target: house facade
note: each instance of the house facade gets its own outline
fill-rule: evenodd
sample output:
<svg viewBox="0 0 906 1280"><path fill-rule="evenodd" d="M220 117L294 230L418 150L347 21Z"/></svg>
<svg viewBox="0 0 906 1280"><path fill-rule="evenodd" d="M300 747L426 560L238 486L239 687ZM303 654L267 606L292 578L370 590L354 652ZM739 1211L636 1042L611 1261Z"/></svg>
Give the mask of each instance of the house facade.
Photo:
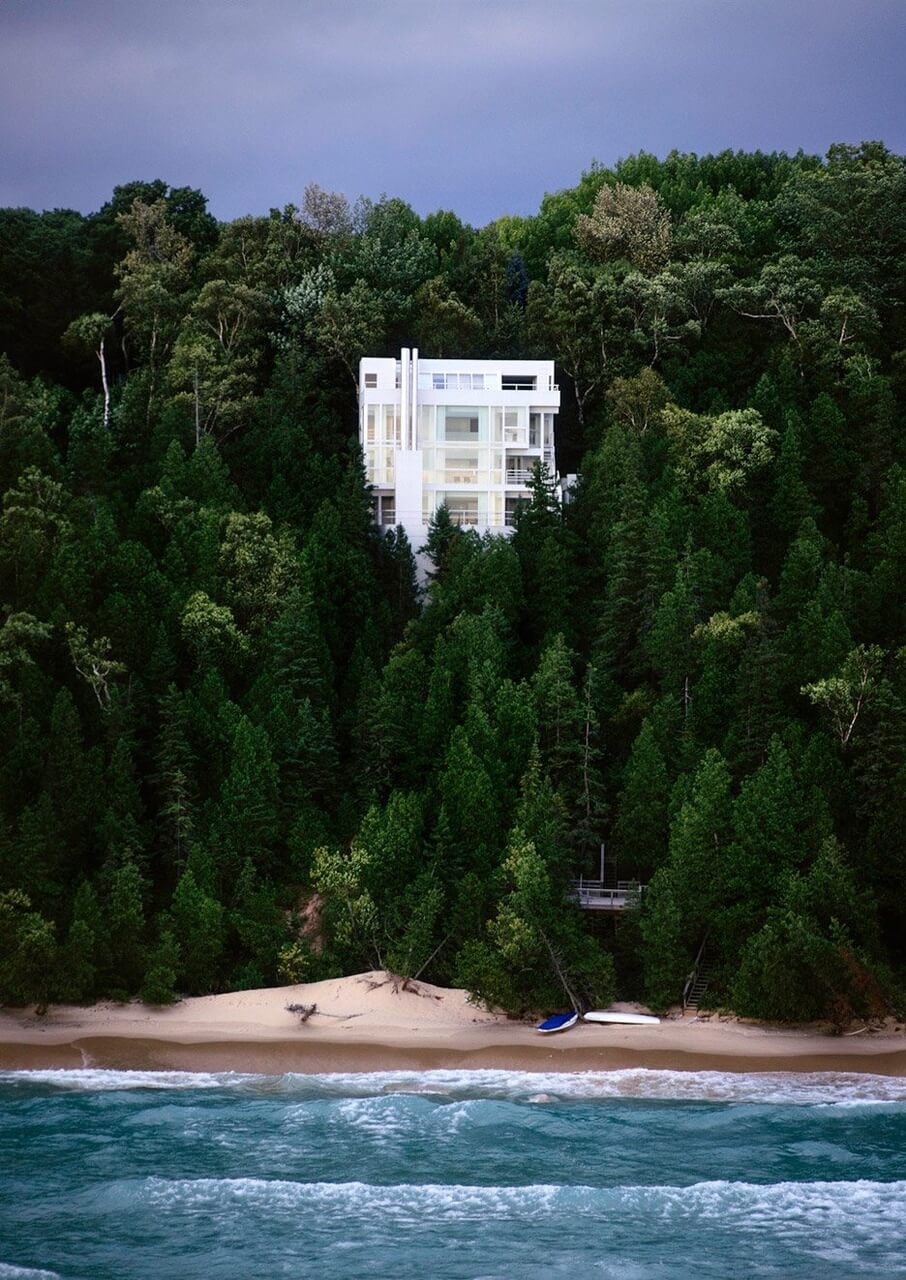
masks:
<svg viewBox="0 0 906 1280"><path fill-rule="evenodd" d="M417 349L403 348L400 358L363 358L359 372L360 435L368 481L373 488L376 519L381 526L403 525L415 551L424 544L432 514L445 502L453 522L475 528L479 532L505 533L513 526L517 504L529 497L528 485L535 463L541 463L556 476L554 425L560 402L553 361L420 359Z"/></svg>

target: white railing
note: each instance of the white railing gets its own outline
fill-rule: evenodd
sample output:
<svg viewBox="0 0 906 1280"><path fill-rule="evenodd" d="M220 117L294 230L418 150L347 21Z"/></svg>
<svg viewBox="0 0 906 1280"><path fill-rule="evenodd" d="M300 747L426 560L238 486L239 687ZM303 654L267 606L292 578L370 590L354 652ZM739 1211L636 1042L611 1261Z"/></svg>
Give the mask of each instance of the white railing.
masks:
<svg viewBox="0 0 906 1280"><path fill-rule="evenodd" d="M460 525L477 525L479 522L479 516L477 511L460 509L449 507L448 510L452 523Z"/></svg>
<svg viewBox="0 0 906 1280"><path fill-rule="evenodd" d="M526 469L507 469L506 473L506 484L509 486L524 486L528 485L532 477L532 470Z"/></svg>
<svg viewBox="0 0 906 1280"><path fill-rule="evenodd" d="M623 910L637 905L645 890L645 886L636 881L618 881L614 884L606 884L600 880L589 880L581 877L572 883L572 890L571 894L582 908L602 910Z"/></svg>
<svg viewBox="0 0 906 1280"><path fill-rule="evenodd" d="M442 474L442 480L447 483L456 484L477 484L479 480L479 472L477 468L458 468L445 470Z"/></svg>

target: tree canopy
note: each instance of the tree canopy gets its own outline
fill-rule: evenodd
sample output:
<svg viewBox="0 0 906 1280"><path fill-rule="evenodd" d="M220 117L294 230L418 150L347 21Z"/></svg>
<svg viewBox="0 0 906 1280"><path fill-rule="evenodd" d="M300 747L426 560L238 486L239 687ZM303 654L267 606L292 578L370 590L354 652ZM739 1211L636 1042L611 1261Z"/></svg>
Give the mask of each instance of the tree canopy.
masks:
<svg viewBox="0 0 906 1280"><path fill-rule="evenodd" d="M673 1002L704 939L713 973L710 998L767 1018L845 1017L898 1006L906 965L906 160L872 141L819 156L752 153L634 155L545 197L536 215L472 228L448 210L422 217L396 197L355 203L310 184L299 205L218 224L200 192L158 181L123 184L97 214L0 209L0 1002L143 995L149 1001L381 966L468 988L516 1013L625 997ZM570 503L539 473L510 540L462 530L442 507L425 536L431 580L419 591L405 531L377 532L355 436L357 361L407 344L434 356L555 358L565 395L556 433L559 470L580 475ZM647 886L636 906L617 922L582 913L568 894L574 876L596 876L601 843L618 875Z"/></svg>

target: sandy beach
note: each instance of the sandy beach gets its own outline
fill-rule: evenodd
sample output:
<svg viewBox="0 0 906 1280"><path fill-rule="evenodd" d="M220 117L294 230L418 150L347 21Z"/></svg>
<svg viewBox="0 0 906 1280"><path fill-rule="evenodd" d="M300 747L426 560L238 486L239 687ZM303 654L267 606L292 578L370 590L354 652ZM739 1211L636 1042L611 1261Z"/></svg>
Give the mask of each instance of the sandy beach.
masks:
<svg viewBox="0 0 906 1280"><path fill-rule="evenodd" d="M101 1067L167 1070L229 1070L266 1073L458 1068L574 1071L645 1067L679 1070L765 1071L851 1071L906 1076L906 1028L898 1024L852 1028L853 1034L839 1036L827 1029L771 1027L716 1015L672 1015L656 1026L598 1026L585 1023L558 1037L541 1037L534 1027L473 1006L463 991L422 983L403 984L389 975L377 972L323 982L186 999L169 1008L151 1008L140 1003L53 1007L41 1016L29 1009L0 1012L0 1069ZM317 1005L317 1010L305 1023L285 1009L288 1004Z"/></svg>

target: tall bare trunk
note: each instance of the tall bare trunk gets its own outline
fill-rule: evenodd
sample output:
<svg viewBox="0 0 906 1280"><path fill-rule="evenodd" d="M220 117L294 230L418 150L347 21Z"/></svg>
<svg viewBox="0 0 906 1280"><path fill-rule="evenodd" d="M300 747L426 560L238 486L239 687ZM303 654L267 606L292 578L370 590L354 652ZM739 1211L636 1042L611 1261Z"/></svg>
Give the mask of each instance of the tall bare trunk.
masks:
<svg viewBox="0 0 906 1280"><path fill-rule="evenodd" d="M98 357L101 369L101 373L104 401L104 415L103 420L105 429L109 427L110 409L110 397L107 373L105 353L105 341L103 336L100 341L98 352Z"/></svg>

